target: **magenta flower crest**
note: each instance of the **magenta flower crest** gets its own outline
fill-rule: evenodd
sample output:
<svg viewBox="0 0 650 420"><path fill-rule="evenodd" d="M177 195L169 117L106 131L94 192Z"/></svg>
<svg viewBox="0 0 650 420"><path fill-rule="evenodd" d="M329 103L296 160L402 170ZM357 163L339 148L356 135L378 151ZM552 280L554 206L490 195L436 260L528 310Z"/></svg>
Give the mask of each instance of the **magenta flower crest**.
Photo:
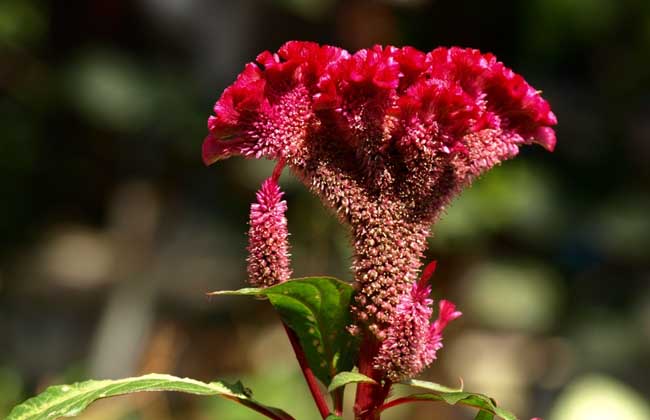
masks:
<svg viewBox="0 0 650 420"><path fill-rule="evenodd" d="M285 214L287 210L287 203L282 198L283 194L277 182L283 165L281 162L276 168L272 177L265 180L256 195L257 201L251 205L250 213L249 244L248 248L249 254L247 259L248 265L247 269L250 283L258 287L268 287L288 280L291 276L287 221Z"/></svg>
<svg viewBox="0 0 650 420"><path fill-rule="evenodd" d="M436 353L442 346L442 332L448 323L462 315L450 301L440 300L438 318L434 323L430 322L433 300L429 298L431 287L428 282L436 267L436 263L432 262L425 269L420 280L412 285L410 293L404 294L397 306L389 327L385 332L375 362L375 368L385 373L386 377L394 382L402 379L416 376L436 358Z"/></svg>

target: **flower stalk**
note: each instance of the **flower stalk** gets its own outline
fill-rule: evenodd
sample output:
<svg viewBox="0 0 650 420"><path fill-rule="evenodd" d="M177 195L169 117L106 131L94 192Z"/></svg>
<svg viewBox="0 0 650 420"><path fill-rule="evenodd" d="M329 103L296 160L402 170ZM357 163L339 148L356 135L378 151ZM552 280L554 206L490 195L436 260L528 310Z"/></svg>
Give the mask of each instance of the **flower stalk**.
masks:
<svg viewBox="0 0 650 420"><path fill-rule="evenodd" d="M382 383L382 377L381 372L374 368L374 362L378 349L378 344L376 338L371 335L366 335L361 343L358 364L359 372L375 380L376 383L358 383L354 407L355 419L360 420L374 420L376 415L373 411L382 404L385 396L383 391L385 387Z"/></svg>
<svg viewBox="0 0 650 420"><path fill-rule="evenodd" d="M299 365L314 401L323 420L326 419L330 412L329 408L315 376L311 368L308 363L305 353L301 346L297 335L287 324L283 322L283 326L286 332L290 342Z"/></svg>

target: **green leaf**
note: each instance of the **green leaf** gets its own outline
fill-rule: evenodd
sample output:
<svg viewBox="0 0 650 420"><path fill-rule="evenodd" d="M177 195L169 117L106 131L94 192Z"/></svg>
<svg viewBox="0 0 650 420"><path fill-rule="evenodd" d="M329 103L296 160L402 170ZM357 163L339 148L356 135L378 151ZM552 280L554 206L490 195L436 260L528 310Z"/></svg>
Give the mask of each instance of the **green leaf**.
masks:
<svg viewBox="0 0 650 420"><path fill-rule="evenodd" d="M343 418L334 414L330 414L325 420L343 420Z"/></svg>
<svg viewBox="0 0 650 420"><path fill-rule="evenodd" d="M437 392L448 392L446 393L463 392L463 382L461 378L460 382L460 388L453 388L442 385L435 383L421 380L413 379L408 379L399 383L401 384L421 388Z"/></svg>
<svg viewBox="0 0 650 420"><path fill-rule="evenodd" d="M310 277L291 280L268 288L246 288L235 291L218 291L208 295L242 295L267 297L287 325L297 334L310 366L318 379L328 386L338 372L352 370L358 349L358 340L348 332L347 327L352 324L349 307L354 288L349 284L333 278L325 277Z"/></svg>
<svg viewBox="0 0 650 420"><path fill-rule="evenodd" d="M144 376L113 380L91 380L68 385L51 386L37 396L29 399L14 408L5 420L37 420L46 419L50 420L62 417L70 417L78 415L90 404L98 399L144 391L174 391L207 396L219 396L242 404L270 418L280 420L293 420L290 415L279 409L263 405L253 400L251 392L240 383L230 384L223 382L216 382L206 383L187 378L180 378L169 375L159 374L149 374Z"/></svg>
<svg viewBox="0 0 650 420"><path fill-rule="evenodd" d="M338 373L332 380L328 388L328 391L331 392L337 389L350 383L358 383L362 382L367 383L376 383L376 381L369 377L360 373L356 372L351 372L347 371Z"/></svg>
<svg viewBox="0 0 650 420"><path fill-rule="evenodd" d="M504 420L517 420L516 416L509 412L500 408L496 405L495 401L485 395L465 392L438 392L436 393L415 394L405 397L399 398L411 401L441 401L453 405L459 404L477 408L490 414L495 415ZM386 403L390 406L390 402Z"/></svg>
<svg viewBox="0 0 650 420"><path fill-rule="evenodd" d="M480 410L477 414L474 420L492 420L494 419L494 415L490 413L483 410Z"/></svg>

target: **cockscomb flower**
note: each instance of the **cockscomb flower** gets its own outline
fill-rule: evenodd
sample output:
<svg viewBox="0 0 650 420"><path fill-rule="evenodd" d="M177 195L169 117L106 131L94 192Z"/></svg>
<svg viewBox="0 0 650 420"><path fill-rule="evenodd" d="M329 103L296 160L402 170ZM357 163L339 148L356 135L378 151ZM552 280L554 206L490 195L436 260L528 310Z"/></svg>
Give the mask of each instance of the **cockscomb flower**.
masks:
<svg viewBox="0 0 650 420"><path fill-rule="evenodd" d="M247 259L248 265L247 269L250 283L258 287L268 287L288 280L291 275L289 251L287 221L285 214L287 210L287 203L282 198L283 194L277 182L282 168L282 163L279 163L272 176L264 181L260 189L256 194L257 201L251 205L250 213L249 244L248 248L249 254Z"/></svg>
<svg viewBox="0 0 650 420"><path fill-rule="evenodd" d="M225 90L208 121L209 133L203 144L203 160L208 164L236 155L252 158L281 159L351 230L355 255L352 268L358 288L353 309L358 326L380 340L392 321L397 307L417 275L431 224L454 195L479 175L504 160L514 157L523 144L537 143L549 150L554 149L556 118L539 92L494 57L472 49L438 48L426 54L410 47L377 46L351 54L341 48L291 40L275 53L264 52L246 66L233 85Z"/></svg>
<svg viewBox="0 0 650 420"><path fill-rule="evenodd" d="M377 355L374 362L374 368L384 373L387 378L394 382L417 375L435 359L437 351L442 347L442 332L448 323L462 315L451 302L442 299L439 304L439 314L436 322L430 323L433 300L429 298L431 291L429 280L435 269L436 263L432 262L425 269L420 280L413 284L410 293L403 294L394 314L394 318L386 330Z"/></svg>

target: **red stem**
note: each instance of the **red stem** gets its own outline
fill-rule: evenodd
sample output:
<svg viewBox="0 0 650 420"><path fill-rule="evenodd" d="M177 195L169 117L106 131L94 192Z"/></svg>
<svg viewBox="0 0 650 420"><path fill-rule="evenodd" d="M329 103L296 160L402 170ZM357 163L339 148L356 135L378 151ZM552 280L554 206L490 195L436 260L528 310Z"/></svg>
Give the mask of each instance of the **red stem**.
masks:
<svg viewBox="0 0 650 420"><path fill-rule="evenodd" d="M354 409L356 420L378 420L381 412L376 409L381 406L389 393L392 383L384 379L382 387L382 377L381 372L374 369L373 363L379 348L379 344L375 338L366 334L361 344L358 364L359 372L375 380L377 383L359 383L357 387L357 391Z"/></svg>
<svg viewBox="0 0 650 420"><path fill-rule="evenodd" d="M338 416L342 416L343 412L344 394L344 388L342 387L337 389L332 392L332 396L334 407L334 414Z"/></svg>
<svg viewBox="0 0 650 420"><path fill-rule="evenodd" d="M420 401L424 401L421 399L410 397L401 397L386 403L379 407L377 411L381 412L387 409L401 404Z"/></svg>
<svg viewBox="0 0 650 420"><path fill-rule="evenodd" d="M290 341L296 357L304 376L313 398L322 417L324 420L330 414L330 410L322 393L316 378L307 361L306 356L300 344L299 339L295 332L283 322L283 325Z"/></svg>

